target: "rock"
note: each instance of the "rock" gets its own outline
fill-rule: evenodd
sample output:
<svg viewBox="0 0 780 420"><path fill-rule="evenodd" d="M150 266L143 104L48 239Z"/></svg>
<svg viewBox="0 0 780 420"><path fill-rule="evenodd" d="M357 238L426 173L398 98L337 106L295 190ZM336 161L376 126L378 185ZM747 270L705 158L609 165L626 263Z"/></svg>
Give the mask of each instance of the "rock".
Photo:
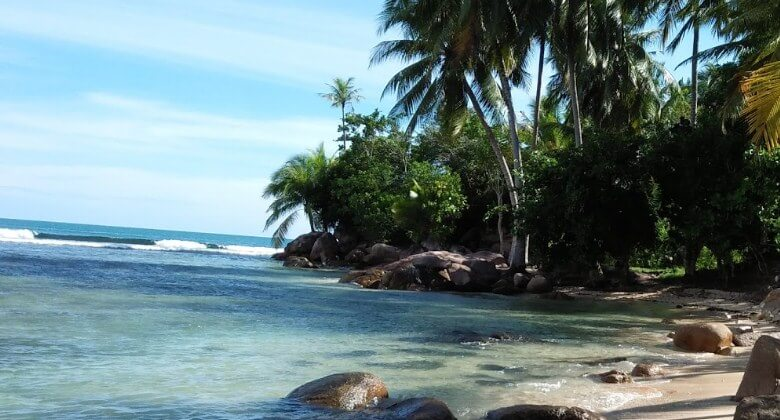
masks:
<svg viewBox="0 0 780 420"><path fill-rule="evenodd" d="M526 287L526 292L531 293L542 293L551 292L553 289L552 283L545 277L541 275L534 275L528 283Z"/></svg>
<svg viewBox="0 0 780 420"><path fill-rule="evenodd" d="M614 384L617 383L632 383L633 381L630 375L624 372L616 370L611 370L611 371L599 374L598 375L602 382Z"/></svg>
<svg viewBox="0 0 780 420"><path fill-rule="evenodd" d="M513 338L512 337L509 333L505 332L493 332L495 333L491 333L489 337L492 339L500 341L510 340Z"/></svg>
<svg viewBox="0 0 780 420"><path fill-rule="evenodd" d="M439 251L443 249L440 243L436 241L431 239L427 239L420 243L420 244L425 251Z"/></svg>
<svg viewBox="0 0 780 420"><path fill-rule="evenodd" d="M497 266L500 265L507 265L508 263L506 259L502 254L494 252L488 251L477 251L479 252L470 253L465 256L470 259L475 259L488 261L492 263Z"/></svg>
<svg viewBox="0 0 780 420"><path fill-rule="evenodd" d="M735 346L744 347L752 347L758 339L762 334L757 332L749 332L745 333L739 334L734 335L733 342Z"/></svg>
<svg viewBox="0 0 780 420"><path fill-rule="evenodd" d="M316 265L310 261L305 257L295 256L288 256L285 260L283 264L284 267L299 268L317 268L317 265Z"/></svg>
<svg viewBox="0 0 780 420"><path fill-rule="evenodd" d="M287 258L287 254L284 252L280 252L271 255L271 259L277 260L279 261L283 261Z"/></svg>
<svg viewBox="0 0 780 420"><path fill-rule="evenodd" d="M538 296L541 298L551 300L566 300L568 301L576 299L572 296L563 292L557 291L552 291L554 292L543 293Z"/></svg>
<svg viewBox="0 0 780 420"><path fill-rule="evenodd" d="M348 264L354 265L358 264L362 264L363 260L366 255L366 251L360 248L355 248L345 255L344 261Z"/></svg>
<svg viewBox="0 0 780 420"><path fill-rule="evenodd" d="M513 277L513 282L516 288L517 288L522 291L526 290L527 285L530 281L531 277L525 273L516 273Z"/></svg>
<svg viewBox="0 0 780 420"><path fill-rule="evenodd" d="M435 270L443 270L449 267L452 263L446 259L432 253L422 253L424 254L419 254L409 257L412 263L415 267L420 268Z"/></svg>
<svg viewBox="0 0 780 420"><path fill-rule="evenodd" d="M731 326L730 328L735 336L739 334L749 333L754 331L753 327L749 325L734 325L736 326Z"/></svg>
<svg viewBox="0 0 780 420"><path fill-rule="evenodd" d="M324 232L311 232L299 236L285 246L284 251L288 256L298 256L309 257L312 249L315 243Z"/></svg>
<svg viewBox="0 0 780 420"><path fill-rule="evenodd" d="M574 407L543 405L517 405L490 411L487 413L486 420L605 420L605 418L599 414L579 407Z"/></svg>
<svg viewBox="0 0 780 420"><path fill-rule="evenodd" d="M721 350L716 354L724 356L731 356L735 357L744 355L749 354L751 349L747 347L730 347Z"/></svg>
<svg viewBox="0 0 780 420"><path fill-rule="evenodd" d="M382 407L382 409L387 411L393 418L409 420L454 420L456 419L445 403L437 399L431 398L411 398Z"/></svg>
<svg viewBox="0 0 780 420"><path fill-rule="evenodd" d="M396 247L380 243L376 243L368 251L368 255L365 256L363 262L368 265L372 266L375 265L384 264L396 261L400 259L400 250Z"/></svg>
<svg viewBox="0 0 780 420"><path fill-rule="evenodd" d="M652 377L661 376L665 375L665 371L660 365L653 363L640 363L635 366L632 371L631 374L632 377Z"/></svg>
<svg viewBox="0 0 780 420"><path fill-rule="evenodd" d="M760 313L763 318L767 320L773 320L780 317L780 287L769 292L761 303L760 306L761 310Z"/></svg>
<svg viewBox="0 0 780 420"><path fill-rule="evenodd" d="M757 339L752 351L744 374L736 395L738 400L745 397L767 395L780 393L780 387L778 387L778 379L780 379L780 340L771 336L765 335Z"/></svg>
<svg viewBox="0 0 780 420"><path fill-rule="evenodd" d="M338 409L351 410L362 408L374 404L377 400L387 398L388 391L384 383L376 376L369 373L353 372L330 375L307 383L297 388L290 393L286 398L297 400L311 404Z"/></svg>
<svg viewBox="0 0 780 420"><path fill-rule="evenodd" d="M469 259L463 264L470 268L470 278L476 288L480 291L488 291L500 278L500 273L494 264L490 261L479 259Z"/></svg>
<svg viewBox="0 0 780 420"><path fill-rule="evenodd" d="M735 411L734 420L761 420L780 419L780 395L764 395L766 396L747 397L741 400Z"/></svg>
<svg viewBox="0 0 780 420"><path fill-rule="evenodd" d="M376 269L372 269L368 270L362 270L352 271L344 275L340 280L341 283L354 283L369 289L377 289L381 284L381 282L385 274L384 270Z"/></svg>
<svg viewBox="0 0 780 420"><path fill-rule="evenodd" d="M419 272L415 266L411 264L407 264L407 265L400 267L386 273L382 280L382 286L388 289L397 290L408 290L409 286L421 283Z"/></svg>
<svg viewBox="0 0 780 420"><path fill-rule="evenodd" d="M471 269L465 265L459 264L452 264L447 270L450 278L455 287L463 290L467 290L471 285Z"/></svg>
<svg viewBox="0 0 780 420"><path fill-rule="evenodd" d="M496 294L505 295L512 295L520 293L520 290L515 287L513 283L505 279L502 279L495 283L492 288L492 293Z"/></svg>
<svg viewBox="0 0 780 420"><path fill-rule="evenodd" d="M702 323L700 324L686 324L678 326L675 332L674 340L674 344L678 347L684 350L696 352L704 352L717 353L724 349L732 346L733 335L730 329L725 325L721 323Z"/></svg>
<svg viewBox="0 0 780 420"><path fill-rule="evenodd" d="M454 245L450 248L450 252L455 253L462 255L466 255L471 253L471 250L464 246L460 245Z"/></svg>
<svg viewBox="0 0 780 420"><path fill-rule="evenodd" d="M336 238L331 233L327 232L321 235L315 242L312 248L309 259L312 261L319 261L325 264L327 264L336 260L338 256L339 248Z"/></svg>

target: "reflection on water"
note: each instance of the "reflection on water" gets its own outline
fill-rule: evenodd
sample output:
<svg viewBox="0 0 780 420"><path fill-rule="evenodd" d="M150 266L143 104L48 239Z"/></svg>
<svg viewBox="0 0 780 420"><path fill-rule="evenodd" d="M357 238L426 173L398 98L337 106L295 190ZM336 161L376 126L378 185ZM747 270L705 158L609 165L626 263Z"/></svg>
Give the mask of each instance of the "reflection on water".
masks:
<svg viewBox="0 0 780 420"><path fill-rule="evenodd" d="M307 272L282 269L275 262L255 257L0 244L0 398L1 416L18 417L190 417L195 416L288 418L292 417L349 418L346 414L321 411L278 400L300 384L335 372L365 370L383 377L394 397L433 396L444 400L460 418L475 418L498 406L519 403L570 403L596 409L610 408L651 394L625 385L617 391L582 376L626 363L654 358L672 363L685 361L666 348L661 318L669 316L663 308L652 305L546 301L530 296L515 297L374 291L336 284L336 272ZM509 340L488 339L494 333L508 334Z"/></svg>

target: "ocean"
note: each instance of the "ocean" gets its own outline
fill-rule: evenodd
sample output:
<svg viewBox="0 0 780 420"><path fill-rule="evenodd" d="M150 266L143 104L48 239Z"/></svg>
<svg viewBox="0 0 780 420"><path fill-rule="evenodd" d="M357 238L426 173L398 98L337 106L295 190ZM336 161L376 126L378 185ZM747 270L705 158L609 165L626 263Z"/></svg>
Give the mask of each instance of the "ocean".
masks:
<svg viewBox="0 0 780 420"><path fill-rule="evenodd" d="M629 370L635 362L653 361L684 365L706 356L675 352L664 337L667 327L659 321L674 311L662 305L543 300L536 297L365 290L337 282L342 271L286 269L268 257L275 251L268 238L0 219L0 418L205 418L338 419L356 416L304 406L282 398L297 386L331 373L366 370L382 377L394 398L429 396L444 400L460 419L479 418L492 408L521 403L569 404L606 411L661 396L651 383L604 386L587 375L615 368ZM497 332L508 333L513 339L500 341L477 339Z"/></svg>

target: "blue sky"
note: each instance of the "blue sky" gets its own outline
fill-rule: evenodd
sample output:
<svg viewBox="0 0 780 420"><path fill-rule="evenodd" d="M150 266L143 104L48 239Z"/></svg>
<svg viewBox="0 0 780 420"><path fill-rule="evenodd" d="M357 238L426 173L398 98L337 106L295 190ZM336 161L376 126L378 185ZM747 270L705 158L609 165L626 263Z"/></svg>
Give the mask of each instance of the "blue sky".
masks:
<svg viewBox="0 0 780 420"><path fill-rule="evenodd" d="M325 90L324 83L337 76L353 76L365 99L354 108L359 112L390 109L393 97L380 100L381 88L400 64L390 63L368 69L371 48L381 40L376 30L382 0L303 1L183 0L88 1L4 0L0 9L0 217L256 235L261 235L268 202L259 197L271 172L292 155L323 143L334 153L338 113L316 94ZM689 44L685 41L682 50L664 58L671 69L687 56ZM520 110L527 110L531 92L519 93ZM687 77L690 70L686 65L673 72L677 78ZM709 35L703 36L703 49L716 43ZM291 233L308 230L302 220Z"/></svg>

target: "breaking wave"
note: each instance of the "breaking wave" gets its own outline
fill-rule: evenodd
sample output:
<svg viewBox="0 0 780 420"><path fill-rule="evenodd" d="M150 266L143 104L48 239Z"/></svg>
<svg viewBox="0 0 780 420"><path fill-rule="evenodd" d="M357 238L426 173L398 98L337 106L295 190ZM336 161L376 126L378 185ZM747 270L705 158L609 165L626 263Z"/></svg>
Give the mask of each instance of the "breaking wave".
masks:
<svg viewBox="0 0 780 420"><path fill-rule="evenodd" d="M139 250L146 251L193 252L229 254L251 256L268 256L281 251L281 249L241 245L225 245L202 243L194 241L171 239L154 240L141 238L122 238L101 236L60 235L56 234L40 233L27 229L14 229L0 228L0 242L7 242L28 243L41 245L62 246L79 246L97 248L105 248Z"/></svg>

